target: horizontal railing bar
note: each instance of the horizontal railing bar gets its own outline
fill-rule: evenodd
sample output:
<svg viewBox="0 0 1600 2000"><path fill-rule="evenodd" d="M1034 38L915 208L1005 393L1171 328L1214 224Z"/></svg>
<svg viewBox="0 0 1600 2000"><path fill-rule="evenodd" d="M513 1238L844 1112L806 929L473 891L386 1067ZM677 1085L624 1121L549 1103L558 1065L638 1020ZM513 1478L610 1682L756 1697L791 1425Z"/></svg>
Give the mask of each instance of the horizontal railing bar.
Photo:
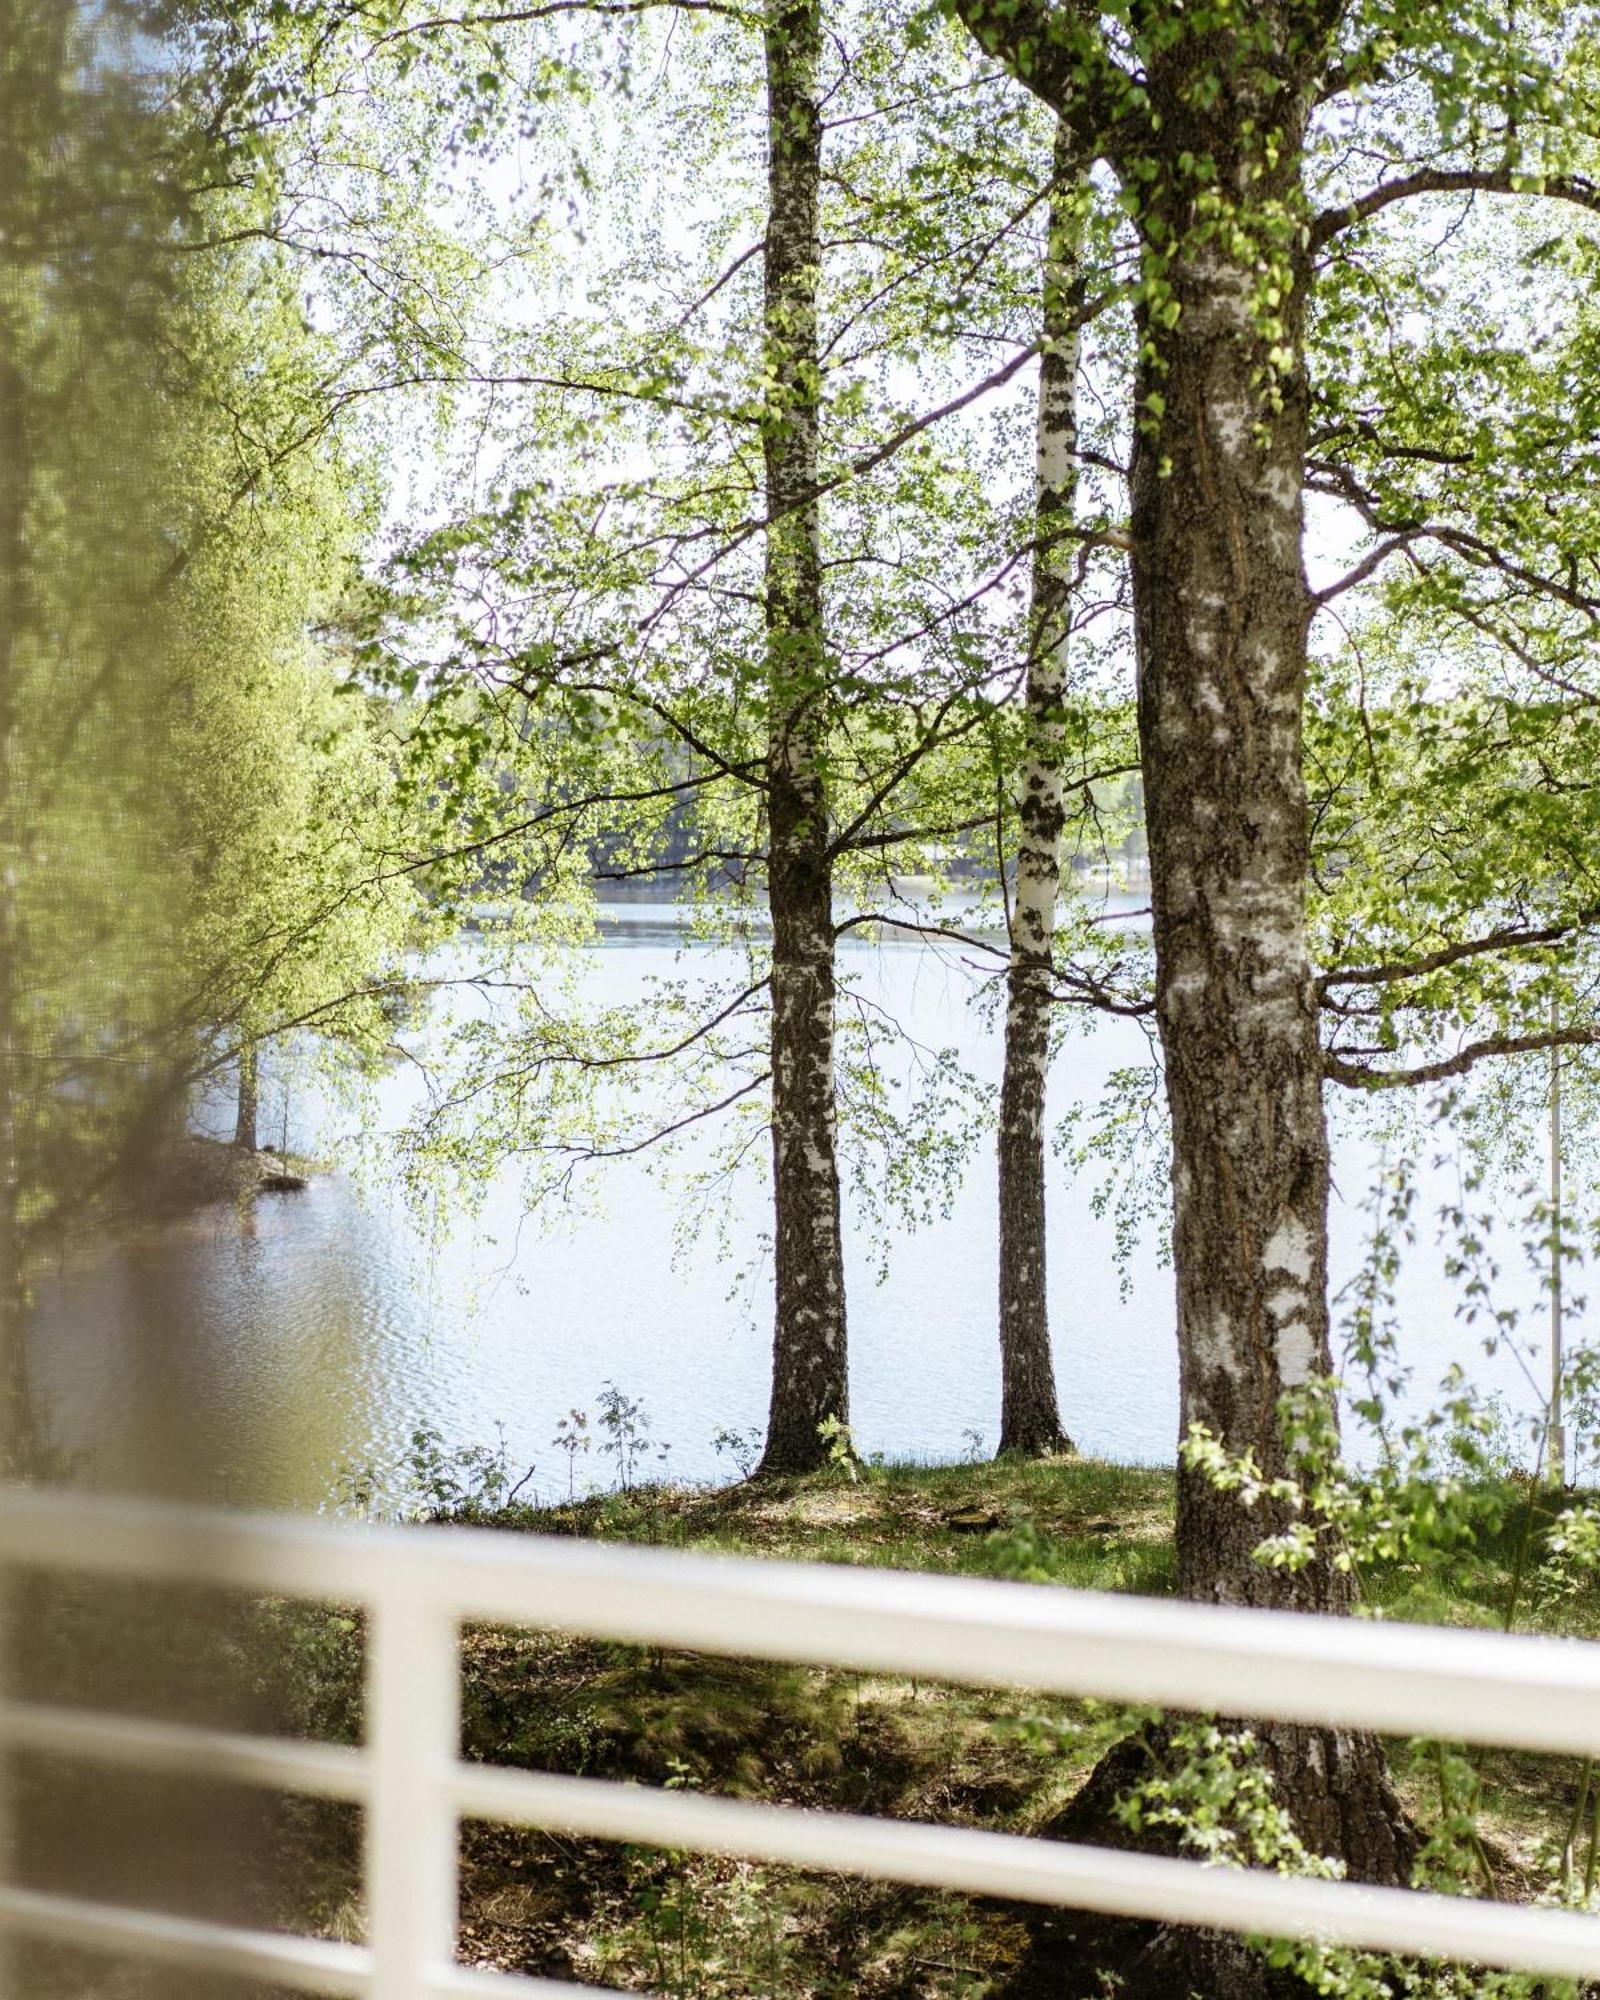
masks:
<svg viewBox="0 0 1600 2000"><path fill-rule="evenodd" d="M387 1592L463 1617L574 1630L602 1638L1300 1722L1468 1740L1536 1750L1600 1753L1600 1645L1589 1642L1324 1618L979 1580L720 1557L461 1528L358 1529L302 1519L205 1513L127 1502L111 1512L94 1500L11 1489L0 1498L0 1560L182 1580L364 1604Z"/></svg>
<svg viewBox="0 0 1600 2000"><path fill-rule="evenodd" d="M542 2000L642 2000L636 1990L624 1993L616 1989L461 1966L432 1983L432 1991L437 2000L518 2000L518 1996L542 1996Z"/></svg>
<svg viewBox="0 0 1600 2000"><path fill-rule="evenodd" d="M109 1907L71 1897L0 1886L0 1920L9 1930L98 1951L125 1951L166 1962L248 1977L259 1976L310 1995L365 1996L372 1990L369 1953L354 1945L248 1930L165 1914Z"/></svg>
<svg viewBox="0 0 1600 2000"><path fill-rule="evenodd" d="M137 1768L275 1788L357 1803L366 1796L370 1780L366 1754L358 1749L166 1723L142 1718L23 1703L0 1704L0 1738L21 1751L70 1755Z"/></svg>
<svg viewBox="0 0 1600 2000"><path fill-rule="evenodd" d="M309 1994L368 1995L372 1977L369 1954L361 1947L236 1929L157 1914L116 1909L71 1898L21 1890L0 1890L0 1917L9 1929L47 1939L107 1951L121 1950L157 1960L248 1974L257 1972ZM458 1966L430 1982L439 2000L516 2000L523 1995L544 2000L626 2000L617 1989Z"/></svg>
<svg viewBox="0 0 1600 2000"><path fill-rule="evenodd" d="M1580 1914L1243 1869L975 1829L853 1816L582 1778L463 1765L450 1790L464 1815L575 1835L701 1851L984 1896L1274 1937L1316 1937L1331 1943L1559 1976L1593 1976L1600 1967L1600 1920Z"/></svg>

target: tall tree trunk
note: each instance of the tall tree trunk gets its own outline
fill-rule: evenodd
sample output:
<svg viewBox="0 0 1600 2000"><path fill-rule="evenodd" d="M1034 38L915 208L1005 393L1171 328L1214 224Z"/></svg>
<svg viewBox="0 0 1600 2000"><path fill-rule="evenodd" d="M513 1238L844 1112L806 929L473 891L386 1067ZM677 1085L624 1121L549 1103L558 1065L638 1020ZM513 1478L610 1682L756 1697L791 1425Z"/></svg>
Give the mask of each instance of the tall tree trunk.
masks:
<svg viewBox="0 0 1600 2000"><path fill-rule="evenodd" d="M1309 266L1300 248L1281 249L1290 281L1274 309L1263 298L1263 264L1286 239L1261 218L1298 215L1306 101L1288 61L1253 60L1206 37L1182 41L1150 78L1164 144L1216 162L1216 186L1241 223L1202 226L1177 175L1145 216L1146 242L1179 247L1159 265L1177 315L1170 326L1144 321L1132 498L1132 555L1140 734L1151 862L1157 1009L1172 1127L1176 1288L1182 1427L1204 1426L1231 1453L1251 1452L1269 1477L1285 1469L1279 1398L1330 1370L1327 1270L1328 1157L1317 1002L1304 920L1310 834L1301 759L1310 598L1301 560L1308 395L1302 353ZM1400 1878L1408 1856L1378 1744L1355 1731L1259 1731L1304 1836L1369 1879ZM1252 1552L1288 1515L1220 1491L1200 1470L1179 1466L1177 1540L1180 1590L1191 1599L1337 1613L1349 1609L1350 1584L1325 1551L1299 1573L1257 1564ZM1220 102L1195 88L1201 69L1230 78Z"/></svg>
<svg viewBox="0 0 1600 2000"><path fill-rule="evenodd" d="M39 1453L25 1345L26 1289L22 1219L22 1131L26 1082L21 1047L17 978L21 940L17 899L18 842L21 824L16 752L18 656L28 615L26 526L31 442L26 419L26 388L10 317L0 312L0 1469L13 1476L31 1471Z"/></svg>
<svg viewBox="0 0 1600 2000"><path fill-rule="evenodd" d="M769 896L773 935L771 1055L775 1233L775 1321L772 1393L765 1451L758 1472L776 1474L811 1470L826 1462L832 1445L822 1426L848 1423L848 1378L834 1078L834 934L829 820L823 762L825 660L817 483L820 366L817 331L822 124L816 98L822 19L817 0L771 0L765 37L769 139L769 216L765 260L764 325L768 400L764 432L767 513L765 598L770 719L768 748Z"/></svg>
<svg viewBox="0 0 1600 2000"><path fill-rule="evenodd" d="M1285 1469L1280 1398L1328 1370L1327 1243L1328 1164L1318 1014L1304 918L1310 844L1301 742L1311 601L1301 562L1308 398L1304 359L1305 309L1311 276L1302 163L1310 105L1343 5L1265 0L1234 18L1156 6L1139 24L1139 88L1105 85L1116 58L1094 12L1032 0L953 0L975 35L1116 165L1142 240L1131 540L1140 745L1151 869L1157 1012L1172 1128L1176 1297L1182 1427L1204 1426L1231 1454L1250 1452L1268 1475ZM1256 1732L1303 1837L1368 1880L1404 1880L1413 1846L1375 1738L1361 1732L1270 1726ZM1254 1549L1288 1520L1281 1506L1249 1508L1188 1465L1179 1466L1177 1538L1180 1589L1195 1600L1339 1613L1349 1608L1350 1587L1327 1546L1300 1572L1258 1565ZM1132 1992L1173 1991L1170 1976Z"/></svg>
<svg viewBox="0 0 1600 2000"><path fill-rule="evenodd" d="M258 1150L259 1060L257 1046L252 1042L241 1046L238 1063L237 1102L234 1142L235 1146L253 1153Z"/></svg>
<svg viewBox="0 0 1600 2000"><path fill-rule="evenodd" d="M1059 1412L1050 1340L1046 1278L1045 1104L1050 1030L1053 945L1062 858L1064 700L1071 612L1073 547L1069 537L1076 494L1076 389L1084 163L1066 125L1058 119L1043 284L1042 339L1037 428L1036 535L1025 693L1025 743L1019 790L1020 830L1013 914L998 1138L999 1312L1002 1394L999 1452L1041 1456L1072 1449Z"/></svg>

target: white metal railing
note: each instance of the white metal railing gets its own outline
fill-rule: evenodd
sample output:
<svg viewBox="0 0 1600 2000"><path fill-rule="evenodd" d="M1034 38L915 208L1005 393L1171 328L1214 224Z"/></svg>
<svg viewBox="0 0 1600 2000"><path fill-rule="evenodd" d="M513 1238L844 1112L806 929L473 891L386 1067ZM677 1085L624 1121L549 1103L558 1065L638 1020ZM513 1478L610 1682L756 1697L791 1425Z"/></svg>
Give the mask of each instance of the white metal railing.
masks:
<svg viewBox="0 0 1600 2000"><path fill-rule="evenodd" d="M0 1706L4 1741L156 1771L189 1771L364 1805L368 1944L361 1946L263 1934L0 1886L0 1922L11 1930L263 1978L308 1993L442 2000L447 1996L595 1995L595 1988L472 1970L456 1964L457 1824L461 1817L748 1858L982 1895L1576 1977L1600 1975L1600 1917L1302 1878L941 1825L883 1820L465 1763L459 1757L459 1629L465 1619L571 1630L609 1639L1207 1711L1600 1755L1600 1646L1583 1642L1310 1618L974 1580L737 1559L451 1528L361 1529L296 1518L225 1515L10 1489L0 1494L0 1563L254 1590L366 1608L368 1686L364 1748L306 1744L15 1702Z"/></svg>

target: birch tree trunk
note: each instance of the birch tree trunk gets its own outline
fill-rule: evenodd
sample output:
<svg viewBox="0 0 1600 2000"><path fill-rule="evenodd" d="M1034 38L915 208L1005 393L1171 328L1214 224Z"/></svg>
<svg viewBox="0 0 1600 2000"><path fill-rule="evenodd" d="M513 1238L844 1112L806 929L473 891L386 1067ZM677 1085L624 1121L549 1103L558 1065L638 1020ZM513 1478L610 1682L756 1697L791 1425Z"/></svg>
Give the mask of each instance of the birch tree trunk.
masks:
<svg viewBox="0 0 1600 2000"><path fill-rule="evenodd" d="M1199 227L1189 193L1172 196L1174 213L1144 217L1145 243L1178 245L1160 264L1173 316L1157 328L1145 314L1131 508L1140 737L1151 862L1157 1008L1173 1140L1174 1246L1182 1430L1202 1425L1232 1453L1252 1452L1268 1477L1285 1469L1279 1398L1330 1370L1327 1264L1328 1161L1318 1011L1304 915L1310 838L1301 749L1311 600L1301 561L1308 399L1303 353L1309 262L1299 231L1272 229L1275 216L1297 217L1308 95L1288 58L1251 61L1200 39L1152 67L1151 96L1167 151L1209 155L1237 226ZM1405 1833L1376 1740L1357 1731L1272 1729L1257 1731L1303 1836L1368 1879L1404 1879ZM1180 1590L1191 1599L1335 1613L1349 1609L1350 1583L1324 1552L1299 1573L1257 1564L1252 1553L1288 1516L1221 1491L1200 1470L1179 1466L1177 1540ZM1276 307L1263 300L1263 266L1276 257L1287 268ZM1200 70L1227 74L1230 90L1201 111Z"/></svg>
<svg viewBox="0 0 1600 2000"><path fill-rule="evenodd" d="M848 1375L834 1081L834 933L828 804L823 764L825 657L817 484L820 365L817 328L822 123L816 98L822 18L817 0L772 0L765 35L769 140L769 216L765 260L764 318L768 404L764 432L767 514L765 600L770 717L767 761L770 909L773 934L771 1048L775 1242L775 1324L770 1414L760 1474L800 1473L826 1463L832 1445L821 1426L848 1423Z"/></svg>
<svg viewBox="0 0 1600 2000"><path fill-rule="evenodd" d="M256 1044L248 1043L241 1047L238 1064L236 1123L234 1145L254 1154L258 1149L259 1059Z"/></svg>
<svg viewBox="0 0 1600 2000"><path fill-rule="evenodd" d="M1072 1449L1059 1413L1048 1322L1044 1121L1050 1031L1053 946L1064 828L1062 707L1068 662L1073 546L1063 532L1071 527L1076 493L1078 335L1075 324L1081 262L1083 161L1065 123L1057 121L1043 286L1042 339L1037 427L1036 534L1025 694L1025 746L1019 786L1020 831L1011 936L998 1142L999 1312L1002 1394L999 1452L1041 1456Z"/></svg>

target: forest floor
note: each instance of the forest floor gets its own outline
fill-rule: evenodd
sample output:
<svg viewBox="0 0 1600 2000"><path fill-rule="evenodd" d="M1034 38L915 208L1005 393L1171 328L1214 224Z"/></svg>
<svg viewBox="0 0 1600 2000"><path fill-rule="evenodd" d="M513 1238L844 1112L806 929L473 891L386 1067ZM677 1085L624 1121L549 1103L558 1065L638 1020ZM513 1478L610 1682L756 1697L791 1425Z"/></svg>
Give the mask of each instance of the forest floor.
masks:
<svg viewBox="0 0 1600 2000"><path fill-rule="evenodd" d="M109 1230L121 1238L183 1223L218 1204L240 1204L262 1195L303 1192L317 1166L311 1160L264 1146L254 1151L228 1141L189 1133L141 1153L99 1189L91 1209L96 1252ZM50 1261L70 1260L88 1231L81 1225L72 1238L47 1245Z"/></svg>
<svg viewBox="0 0 1600 2000"><path fill-rule="evenodd" d="M471 1629L464 1640L465 1752L488 1761L865 1813L1050 1834L1088 1769L1130 1718L1096 1704L660 1651L521 1630ZM469 1825L463 1840L463 1944L477 1964L700 2000L861 1995L867 2000L1097 2000L1105 1993L1102 1931L1073 1915L774 1868ZM553 1507L469 1511L479 1525L820 1562L879 1565L1161 1595L1173 1588L1172 1472L1068 1458L1051 1462L878 1469L716 1491L648 1487ZM1477 1763L1483 1862L1501 1896L1526 1896L1575 1802L1578 1761L1491 1752ZM1397 1568L1371 1580L1368 1597L1392 1616L1495 1626L1548 1519L1548 1502L1524 1489L1512 1494L1504 1531L1443 1573ZM274 1638L278 1672L294 1726L356 1735L360 1630L285 1607ZM356 1822L344 1808L304 1806L293 1824L294 1880L311 1882L311 1919L329 1936L358 1937ZM1424 1828L1439 1819L1441 1770L1431 1751L1399 1742L1389 1746L1402 1796ZM1544 1611L1526 1590L1531 1622L1592 1631L1597 1607L1568 1599Z"/></svg>
<svg viewBox="0 0 1600 2000"><path fill-rule="evenodd" d="M150 1220L186 1214L216 1202L244 1200L262 1192L297 1192L305 1187L310 1163L268 1148L253 1150L229 1142L188 1134L162 1154L151 1171L142 1172L138 1181L122 1189L119 1202L130 1220Z"/></svg>

